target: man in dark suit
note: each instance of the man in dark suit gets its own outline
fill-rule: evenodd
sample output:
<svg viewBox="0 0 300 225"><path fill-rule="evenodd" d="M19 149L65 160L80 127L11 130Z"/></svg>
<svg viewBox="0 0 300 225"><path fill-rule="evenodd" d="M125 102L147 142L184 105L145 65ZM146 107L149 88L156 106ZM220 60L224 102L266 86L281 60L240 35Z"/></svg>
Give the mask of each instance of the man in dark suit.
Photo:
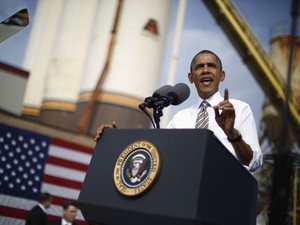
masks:
<svg viewBox="0 0 300 225"><path fill-rule="evenodd" d="M52 195L48 193L41 193L38 200L39 203L29 211L27 216L25 225L46 225L48 220L47 219L46 209L50 207L51 205L52 199Z"/></svg>
<svg viewBox="0 0 300 225"><path fill-rule="evenodd" d="M57 220L50 221L49 220L48 225L78 225L75 221L75 220L77 213L78 210L77 203L71 200L66 200L68 201L65 201L62 207L63 208L62 213L62 218Z"/></svg>

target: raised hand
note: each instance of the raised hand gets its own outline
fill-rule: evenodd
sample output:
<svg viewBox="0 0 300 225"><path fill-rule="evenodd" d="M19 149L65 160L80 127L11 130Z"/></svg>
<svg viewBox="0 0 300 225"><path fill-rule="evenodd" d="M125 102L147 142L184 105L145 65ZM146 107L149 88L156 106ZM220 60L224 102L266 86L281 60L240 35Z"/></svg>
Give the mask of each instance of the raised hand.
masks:
<svg viewBox="0 0 300 225"><path fill-rule="evenodd" d="M224 100L217 105L213 107L215 111L215 119L218 124L223 130L226 135L230 137L233 135L234 129L235 114L235 110L233 106L229 101L229 95L227 87L224 91Z"/></svg>

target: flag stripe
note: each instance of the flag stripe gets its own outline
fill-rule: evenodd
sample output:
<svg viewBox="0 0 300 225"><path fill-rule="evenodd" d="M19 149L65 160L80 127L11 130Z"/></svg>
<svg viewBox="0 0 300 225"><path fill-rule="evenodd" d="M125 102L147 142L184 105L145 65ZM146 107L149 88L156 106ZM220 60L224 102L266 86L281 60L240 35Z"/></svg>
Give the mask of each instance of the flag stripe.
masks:
<svg viewBox="0 0 300 225"><path fill-rule="evenodd" d="M52 156L49 155L47 161L48 163L57 165L65 167L82 171L87 171L88 167L88 165L80 163L75 162L73 161L67 160Z"/></svg>
<svg viewBox="0 0 300 225"><path fill-rule="evenodd" d="M13 208L17 208L25 210L29 210L30 209L36 205L36 201L32 200L28 200L24 198L22 198L6 195L1 195L0 193L0 204L1 206L5 206Z"/></svg>
<svg viewBox="0 0 300 225"><path fill-rule="evenodd" d="M80 191L81 190L69 188L64 188L66 187L50 184L45 182L42 186L42 191L44 192L55 193L55 196L63 197L69 199L78 199L78 198Z"/></svg>
<svg viewBox="0 0 300 225"><path fill-rule="evenodd" d="M93 154L93 148L87 147L83 145L78 144L67 141L57 138L53 137L51 140L51 145L54 145L63 147L69 149L75 150L81 152L87 153L89 154ZM93 141L92 138L91 141Z"/></svg>
<svg viewBox="0 0 300 225"><path fill-rule="evenodd" d="M90 161L91 157L91 154L89 154L82 152L74 151L71 149L67 149L63 147L52 145L50 145L49 150L49 156L53 156L55 157L73 161L76 162L82 163L88 165Z"/></svg>
<svg viewBox="0 0 300 225"><path fill-rule="evenodd" d="M79 199L64 198L66 197L53 196L53 198L52 203L56 205L63 205L63 203L67 200L71 200L76 201Z"/></svg>
<svg viewBox="0 0 300 225"><path fill-rule="evenodd" d="M80 190L82 185L82 182L73 181L73 180L64 179L57 177L49 175L45 175L43 181L47 183L58 184L65 187L73 188L78 189Z"/></svg>
<svg viewBox="0 0 300 225"><path fill-rule="evenodd" d="M27 210L20 209L9 207L5 207L0 205L1 216L12 217L20 219L22 219L26 218L27 212Z"/></svg>
<svg viewBox="0 0 300 225"><path fill-rule="evenodd" d="M0 224L3 225L23 225L25 224L24 219L20 219L9 217L1 216L0 219Z"/></svg>
<svg viewBox="0 0 300 225"><path fill-rule="evenodd" d="M62 178L67 178L75 181L82 182L84 182L83 181L85 177L85 173L80 171L67 168L50 164L46 164L45 169L45 174L55 176Z"/></svg>

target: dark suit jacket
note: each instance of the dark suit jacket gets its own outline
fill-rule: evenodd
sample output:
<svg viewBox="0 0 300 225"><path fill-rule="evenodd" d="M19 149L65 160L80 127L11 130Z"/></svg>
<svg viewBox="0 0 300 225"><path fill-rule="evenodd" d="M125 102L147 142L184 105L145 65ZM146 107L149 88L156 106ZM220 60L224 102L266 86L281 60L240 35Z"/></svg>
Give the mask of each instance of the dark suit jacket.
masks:
<svg viewBox="0 0 300 225"><path fill-rule="evenodd" d="M47 225L62 225L62 219L58 219L60 220L53 220L48 222ZM73 222L72 225L79 225L75 222Z"/></svg>
<svg viewBox="0 0 300 225"><path fill-rule="evenodd" d="M47 217L46 213L42 210L40 206L37 205L34 207L29 211L27 216L25 225L46 225L47 223Z"/></svg>

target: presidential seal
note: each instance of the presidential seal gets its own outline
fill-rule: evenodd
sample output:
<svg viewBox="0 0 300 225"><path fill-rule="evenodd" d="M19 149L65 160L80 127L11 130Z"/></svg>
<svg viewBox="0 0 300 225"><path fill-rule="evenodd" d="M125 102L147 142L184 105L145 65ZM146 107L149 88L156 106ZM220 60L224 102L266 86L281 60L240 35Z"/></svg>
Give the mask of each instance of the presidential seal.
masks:
<svg viewBox="0 0 300 225"><path fill-rule="evenodd" d="M117 189L121 194L128 196L136 196L141 194L148 190L153 184L157 178L160 171L161 161L159 153L157 149L151 142L144 140L140 140L134 142L130 144L122 151L117 160L115 165L114 174L114 182Z"/></svg>

